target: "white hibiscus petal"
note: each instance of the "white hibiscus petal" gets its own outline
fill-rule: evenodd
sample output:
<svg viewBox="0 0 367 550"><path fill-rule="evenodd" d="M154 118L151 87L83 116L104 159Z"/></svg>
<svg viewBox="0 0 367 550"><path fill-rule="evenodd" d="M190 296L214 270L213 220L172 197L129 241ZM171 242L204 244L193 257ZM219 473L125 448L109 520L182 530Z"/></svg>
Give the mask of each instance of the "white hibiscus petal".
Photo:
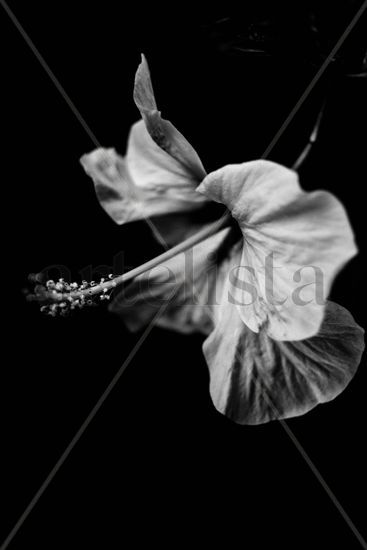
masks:
<svg viewBox="0 0 367 550"><path fill-rule="evenodd" d="M213 402L218 411L224 414L237 423L246 424L257 424L302 415L321 403L332 400L343 391L357 370L364 347L364 331L357 325L348 311L335 303L328 302L324 320L319 333L308 340L289 342L281 342L271 339L264 330L254 333L243 324L236 309L229 304L222 308L216 328L204 342L203 348L210 372L210 391Z"/></svg>
<svg viewBox="0 0 367 550"><path fill-rule="evenodd" d="M264 326L271 337L277 340L301 340L317 334L323 318L325 301L334 278L343 265L355 255L357 251L352 230L345 211L339 200L330 193L322 191L307 193L301 189L295 172L269 161L254 161L243 164L227 166L208 175L198 189L211 199L225 204L238 222L244 237L243 253L240 264L232 273L232 286L229 298L237 307L242 320L256 333Z"/></svg>
<svg viewBox="0 0 367 550"><path fill-rule="evenodd" d="M119 156L114 149L99 148L81 158L81 163L86 171L92 178L95 184L97 195L103 208L119 224L150 217L166 215L170 213L194 211L209 201L203 195L196 193L196 188L205 175L205 171L197 154L188 142L168 121L164 121L157 110L147 64L144 58L137 71L135 80L134 97L144 119L134 124L130 130L126 157Z"/></svg>
<svg viewBox="0 0 367 550"><path fill-rule="evenodd" d="M199 182L186 167L155 143L149 134L145 126L144 121L139 121L132 126L129 137L126 159L127 166L133 180L138 187L154 192L156 195L167 196L168 200L172 197L182 201L182 210L193 207L207 202L207 199L195 191Z"/></svg>
<svg viewBox="0 0 367 550"><path fill-rule="evenodd" d="M120 224L175 212L190 212L196 210L208 201L194 190L195 183L175 159L171 157L157 146L150 137L142 120L132 126L129 138L127 155L123 159L113 148L107 149L99 148L81 157L80 161L87 174L91 176L95 185L96 193L101 205L116 223Z"/></svg>
<svg viewBox="0 0 367 550"><path fill-rule="evenodd" d="M168 121L161 118L161 114L157 108L150 76L149 68L145 57L142 54L142 60L137 70L135 78L134 95L134 99L137 106L140 111L149 134L159 147L168 153L171 157L175 159L190 172L193 177L199 182L204 178L206 174L200 158L194 149L181 133Z"/></svg>
<svg viewBox="0 0 367 550"><path fill-rule="evenodd" d="M114 149L110 148L109 149L99 148L81 157L80 161L85 171L92 179L94 183L97 196L101 205L116 223L121 224L139 219L144 215L141 213L144 194L133 182L127 169L125 159L118 155Z"/></svg>

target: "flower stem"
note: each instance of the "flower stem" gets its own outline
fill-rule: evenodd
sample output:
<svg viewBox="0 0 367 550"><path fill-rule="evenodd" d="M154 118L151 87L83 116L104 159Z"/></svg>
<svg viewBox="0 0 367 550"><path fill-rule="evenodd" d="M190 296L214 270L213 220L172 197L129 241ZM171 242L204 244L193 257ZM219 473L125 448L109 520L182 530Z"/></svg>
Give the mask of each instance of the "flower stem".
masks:
<svg viewBox="0 0 367 550"><path fill-rule="evenodd" d="M220 219L201 230L184 241L173 247L161 254L133 269L123 274L117 276L107 281L83 290L72 291L67 293L59 292L47 292L40 296L39 301L49 300L59 302L64 300L77 299L83 296L90 297L112 289L119 285L128 281L144 273L177 255L189 249L215 234L220 230L229 225L231 219L231 214L227 211Z"/></svg>
<svg viewBox="0 0 367 550"><path fill-rule="evenodd" d="M292 166L292 169L296 171L298 170L307 157L311 150L318 137L319 129L323 115L325 107L326 99L321 107L316 120L315 124L309 137L308 142L303 150Z"/></svg>
<svg viewBox="0 0 367 550"><path fill-rule="evenodd" d="M187 250L211 236L215 234L230 223L231 216L228 211L218 220L209 226L203 229L177 245L150 260L131 270L123 274L116 277L112 280L92 288L92 293L98 293L98 288L111 288L128 281L159 265L165 261L170 259L178 254Z"/></svg>

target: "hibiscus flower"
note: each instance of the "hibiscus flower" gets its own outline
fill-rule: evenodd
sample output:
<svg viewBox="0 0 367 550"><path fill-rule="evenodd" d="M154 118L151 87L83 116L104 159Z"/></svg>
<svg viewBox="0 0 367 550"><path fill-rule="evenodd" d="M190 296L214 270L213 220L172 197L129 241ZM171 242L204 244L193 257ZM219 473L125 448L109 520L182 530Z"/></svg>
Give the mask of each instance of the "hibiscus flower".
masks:
<svg viewBox="0 0 367 550"><path fill-rule="evenodd" d="M345 308L326 300L336 274L357 252L352 230L344 208L335 196L325 191L306 192L301 189L297 173L274 162L259 160L226 166L207 175L197 153L177 129L158 112L146 59L143 57L135 78L134 99L143 119L131 127L125 158L112 149L98 149L82 157L81 163L94 182L98 199L107 213L119 224L148 218L165 241L174 244L195 235L161 258L160 264L136 277L111 303L110 309L120 315L131 330L138 330L153 321L159 326L184 333L201 332L207 337L202 346L210 374L210 393L216 409L241 424L257 424L303 414L322 402L330 401L346 387L357 369L364 346L363 331ZM211 223L213 216L220 218L216 225Z"/></svg>

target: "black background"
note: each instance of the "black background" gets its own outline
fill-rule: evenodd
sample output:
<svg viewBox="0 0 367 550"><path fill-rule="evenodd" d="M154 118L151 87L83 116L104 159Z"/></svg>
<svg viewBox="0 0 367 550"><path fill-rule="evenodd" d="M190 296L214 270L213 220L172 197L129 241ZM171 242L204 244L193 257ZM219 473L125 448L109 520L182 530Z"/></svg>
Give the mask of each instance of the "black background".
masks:
<svg viewBox="0 0 367 550"><path fill-rule="evenodd" d="M154 328L103 406L15 538L10 548L88 548L93 541L101 548L133 548L145 544L206 546L222 538L229 547L234 536L245 548L298 547L301 541L313 548L330 548L337 542L345 549L361 547L279 423L255 427L236 426L214 410L208 392L208 372L201 353L202 337L187 337ZM143 222L120 228L101 209L78 158L96 147L6 14L2 10L2 133L6 140L2 149L3 237L3 323L5 335L1 373L2 502L1 533L4 538L139 338L127 332L120 321L101 307L61 319L46 318L24 300L21 290L27 283L27 275L57 264L67 266L74 281L82 269L113 264L113 257L124 251L125 268L136 265L162 251ZM219 10L200 13L181 4L132 9L117 1L100 4L32 2L25 6L12 1L11 8L102 145L114 147L123 155L129 126L140 117L132 98L133 77L143 51L149 61L158 106L196 148L208 172L225 164L259 158L362 2L299 4L293 10L281 3L246 2L242 11ZM304 189L328 188L345 203L361 252L339 275L331 297L350 310L359 324L365 326L365 273L363 269L365 222L366 79L349 75L360 72L366 22L363 18L302 107L269 158L290 166L305 144L324 97L328 99L318 140L300 173ZM361 532L366 528L362 505L366 492L365 461L366 371L363 363L349 387L335 400L288 424ZM318 29L317 40L310 28L310 13ZM256 45L266 53L245 53Z"/></svg>

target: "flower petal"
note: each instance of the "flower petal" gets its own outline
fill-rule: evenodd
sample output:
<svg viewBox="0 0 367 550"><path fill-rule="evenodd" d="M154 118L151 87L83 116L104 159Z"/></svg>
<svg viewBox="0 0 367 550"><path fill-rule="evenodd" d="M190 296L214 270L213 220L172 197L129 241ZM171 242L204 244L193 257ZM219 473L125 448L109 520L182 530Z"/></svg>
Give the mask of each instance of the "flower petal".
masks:
<svg viewBox="0 0 367 550"><path fill-rule="evenodd" d="M144 56L136 74L134 92L134 98L143 118L132 126L129 135L126 158L119 156L114 149L99 148L81 157L81 164L94 181L98 198L102 206L117 224L121 224L150 217L161 216L174 212L191 212L208 203L207 199L195 191L197 187L206 174L198 155L189 143L169 122L162 119L156 105L147 64ZM171 238L169 230L162 236Z"/></svg>
<svg viewBox="0 0 367 550"><path fill-rule="evenodd" d="M196 188L200 182L186 166L181 163L155 143L149 134L143 121L139 121L132 126L129 137L126 160L127 166L133 180L138 187L152 191L157 195L172 195L185 202L199 203L208 202L201 194L196 193Z"/></svg>
<svg viewBox="0 0 367 550"><path fill-rule="evenodd" d="M187 251L179 254L146 273L138 277L115 298L109 310L120 315L129 329L133 331L140 329L152 321L161 309L161 313L154 322L158 326L183 333L201 332L206 335L214 328L212 311L219 307L221 296L226 275L226 262L222 262L221 250L227 250L227 241L230 236L231 228L226 228ZM221 262L218 268L219 258Z"/></svg>
<svg viewBox="0 0 367 550"><path fill-rule="evenodd" d="M243 424L259 424L274 420L302 415L321 403L330 401L343 391L357 370L364 347L363 329L357 325L349 312L338 304L327 302L324 321L318 334L308 340L289 342L281 342L271 339L264 330L254 333L243 324L237 310L227 303L226 307L222 309L217 326L204 343L203 348L210 372L210 392L215 407L233 421Z"/></svg>
<svg viewBox="0 0 367 550"><path fill-rule="evenodd" d="M85 170L92 178L95 185L96 192L101 205L116 223L120 224L166 214L172 212L179 212L192 211L207 203L206 199L195 191L198 182L193 180L188 171L177 161L156 145L147 132L143 121L139 121L132 126L129 137L127 155L123 159L113 148L107 149L99 148L83 156L80 160Z"/></svg>
<svg viewBox="0 0 367 550"><path fill-rule="evenodd" d="M300 188L297 173L272 162L262 160L249 162L239 165L229 165L208 175L197 190L209 198L227 205L240 226L244 237L244 245L241 263L232 274L233 284L230 297L236 306L243 321L256 333L265 325L268 335L277 340L300 340L317 334L323 318L325 301L334 278L343 265L355 255L357 251L351 227L344 209L336 197L326 191L305 192Z"/></svg>
<svg viewBox="0 0 367 550"><path fill-rule="evenodd" d="M142 60L137 70L135 78L134 95L134 99L137 106L140 111L148 131L155 143L181 164L186 167L199 182L204 178L206 174L199 156L190 144L178 130L168 121L161 118L161 114L158 110L155 99L148 65L145 56L142 54Z"/></svg>

